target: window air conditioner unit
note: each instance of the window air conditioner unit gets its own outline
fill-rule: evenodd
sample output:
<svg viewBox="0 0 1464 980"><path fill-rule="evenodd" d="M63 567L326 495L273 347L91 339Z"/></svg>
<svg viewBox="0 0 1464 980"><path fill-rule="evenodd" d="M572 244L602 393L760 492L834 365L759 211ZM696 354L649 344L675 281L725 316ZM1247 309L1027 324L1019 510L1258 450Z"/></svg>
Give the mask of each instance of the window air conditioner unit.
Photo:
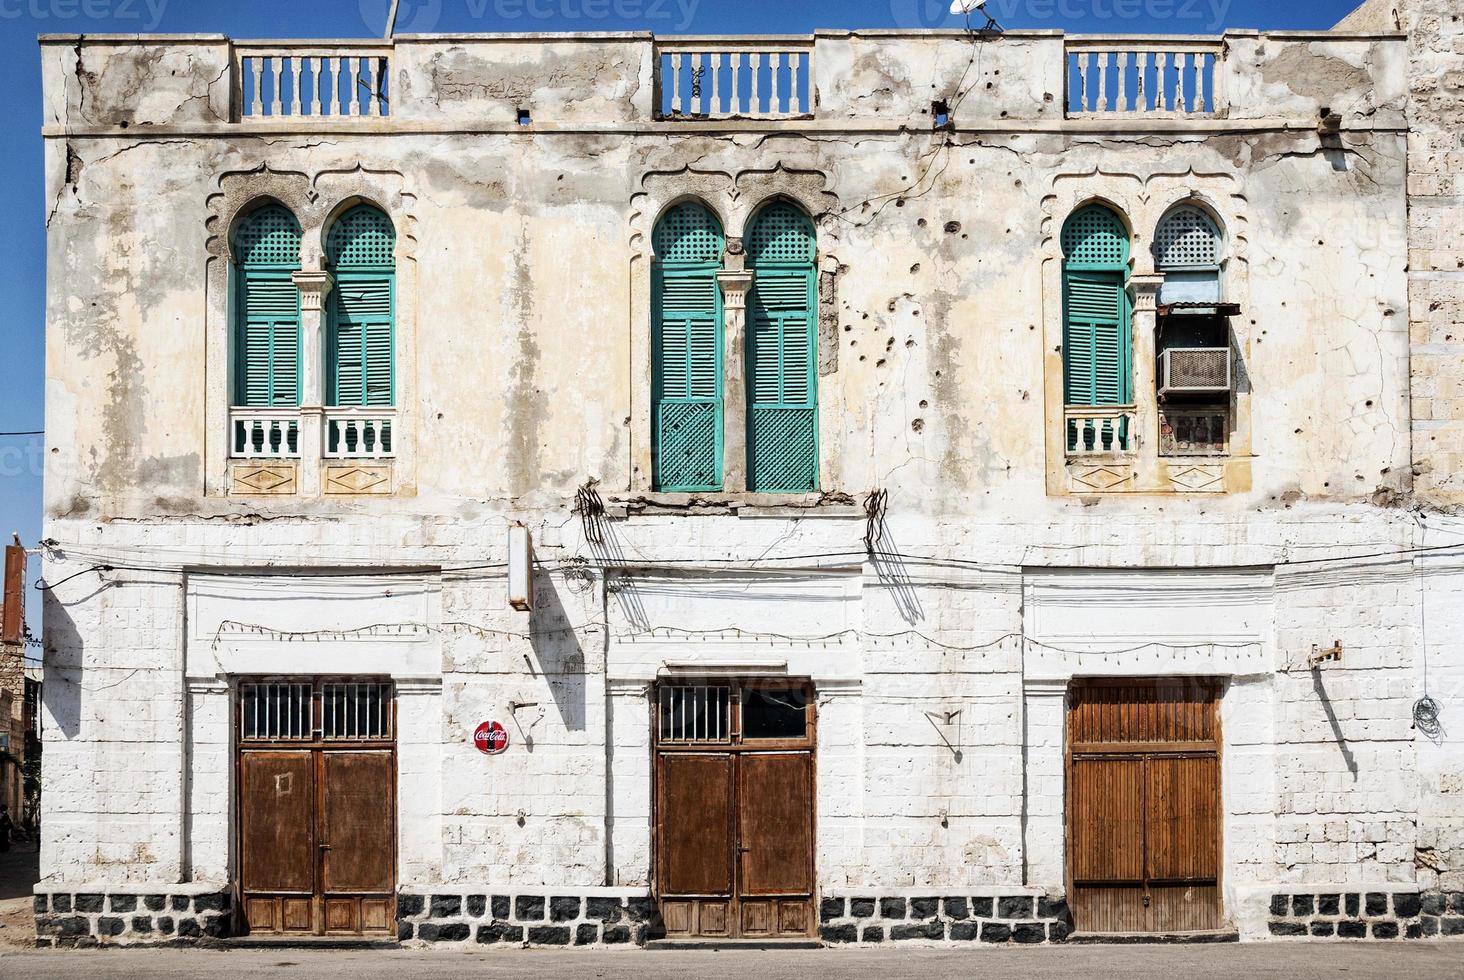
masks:
<svg viewBox="0 0 1464 980"><path fill-rule="evenodd" d="M1228 347L1216 348L1170 348L1160 353L1159 374L1159 395L1164 396L1174 394L1195 394L1228 393L1232 388L1231 367L1231 353Z"/></svg>

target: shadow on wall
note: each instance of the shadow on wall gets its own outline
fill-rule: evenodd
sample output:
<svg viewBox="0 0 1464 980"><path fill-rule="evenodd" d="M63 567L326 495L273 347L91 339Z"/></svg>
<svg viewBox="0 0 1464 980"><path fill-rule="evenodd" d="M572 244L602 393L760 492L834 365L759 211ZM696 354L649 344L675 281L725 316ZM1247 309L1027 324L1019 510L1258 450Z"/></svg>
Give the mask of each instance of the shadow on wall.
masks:
<svg viewBox="0 0 1464 980"><path fill-rule="evenodd" d="M108 582L103 582L94 588L64 601L52 590L43 591L44 640L43 665L48 669L42 689L43 702L50 716L46 723L58 729L66 740L79 738L83 693L81 667L85 659L81 635L68 608L91 600L113 586ZM69 674L59 674L59 670L67 670Z"/></svg>
<svg viewBox="0 0 1464 980"><path fill-rule="evenodd" d="M1314 667L1311 671L1313 687L1322 705L1333 733L1334 738L1338 745L1346 765L1354 780L1358 778L1359 768L1354 755L1350 749L1323 683L1321 670Z"/></svg>
<svg viewBox="0 0 1464 980"><path fill-rule="evenodd" d="M563 602L559 587L562 581L541 570L534 578L534 605L529 618L530 642L535 655L529 669L544 676L566 731L579 732L585 730L587 713L586 657L575 626L583 625L572 620ZM526 734L526 747L532 746L532 740Z"/></svg>
<svg viewBox="0 0 1464 980"><path fill-rule="evenodd" d="M925 619L922 603L909 573L906 560L891 536L884 518L886 497L878 490L866 505L868 527L866 531L865 543L869 558L879 582L889 593L902 620L911 627Z"/></svg>

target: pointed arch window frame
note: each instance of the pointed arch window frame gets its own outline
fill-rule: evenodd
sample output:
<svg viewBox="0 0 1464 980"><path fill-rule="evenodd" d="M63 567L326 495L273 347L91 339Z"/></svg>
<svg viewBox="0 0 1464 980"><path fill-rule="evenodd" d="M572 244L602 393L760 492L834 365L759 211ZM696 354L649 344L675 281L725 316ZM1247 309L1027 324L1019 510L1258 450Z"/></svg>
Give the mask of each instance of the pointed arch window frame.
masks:
<svg viewBox="0 0 1464 980"><path fill-rule="evenodd" d="M302 405L304 372L303 357L304 342L301 302L293 277L301 268L302 227L297 214L279 201L265 200L238 219L231 235L232 277L230 324L230 348L232 359L229 384L231 405L241 408L270 409L298 408ZM274 256L255 258L240 240L253 225L272 216L287 216L293 235L293 259ZM251 306L274 315L266 322L267 333L263 366L256 363L260 352L251 333ZM277 361L285 356L294 362L289 387L293 392L281 396ZM279 345L280 325L293 325L292 345ZM249 390L263 381L264 397L261 401ZM251 371L264 371L263 379L252 378ZM292 346L292 353L283 349Z"/></svg>
<svg viewBox="0 0 1464 980"><path fill-rule="evenodd" d="M1134 408L1134 307L1128 292L1133 239L1120 212L1102 201L1090 201L1074 209L1064 221L1059 240L1061 255L1063 405L1069 418L1064 422L1064 442L1068 453L1129 452L1134 446L1131 418ZM1112 251L1112 245L1082 254L1074 231L1089 215L1106 215L1107 232L1116 240L1117 254L1101 254ZM1080 377L1084 357L1087 361L1086 380ZM1105 306L1112 307L1111 318L1102 312ZM1102 411L1112 406L1113 413L1105 418ZM1113 366L1105 372L1105 361Z"/></svg>
<svg viewBox="0 0 1464 980"><path fill-rule="evenodd" d="M725 309L718 277L724 267L726 244L725 226L715 211L699 199L688 199L669 206L657 220L652 233L653 249L651 277L651 405L653 488L661 492L716 492L724 488L725 369ZM677 222L694 221L714 237L685 255L674 254L686 235L698 234L694 224L687 224L682 239L670 240Z"/></svg>
<svg viewBox="0 0 1464 980"><path fill-rule="evenodd" d="M775 198L757 207L747 224L747 267L753 274L747 314L745 362L747 366L747 489L761 493L816 493L820 485L820 456L818 396L818 236L816 224L803 207L785 198ZM807 238L804 254L780 254L776 246L770 256L758 241L765 221L774 220L779 211L795 216L791 224ZM791 348L789 327L803 331L798 351ZM759 375L770 368L777 377L771 385ZM792 280L803 279L801 310L795 300L800 288ZM802 377L797 383L790 381L790 367ZM775 293L764 284L779 280ZM771 352L761 345L775 343Z"/></svg>
<svg viewBox="0 0 1464 980"><path fill-rule="evenodd" d="M325 234L326 263L334 281L328 300L325 330L325 401L329 408L395 408L397 403L397 257L398 233L394 222L385 210L370 202L360 202L346 209L331 222ZM378 283L384 292L387 393L384 400L372 401L370 356L372 339L369 334L370 316L362 314L360 323L343 324L343 319L356 317L342 311L342 304L354 289L359 291ZM360 262L355 261L341 262L336 235L357 214L375 214L390 230L390 261ZM358 342L361 350L360 395L342 394L342 331L345 326L359 326L362 332ZM363 296L363 307L381 298Z"/></svg>

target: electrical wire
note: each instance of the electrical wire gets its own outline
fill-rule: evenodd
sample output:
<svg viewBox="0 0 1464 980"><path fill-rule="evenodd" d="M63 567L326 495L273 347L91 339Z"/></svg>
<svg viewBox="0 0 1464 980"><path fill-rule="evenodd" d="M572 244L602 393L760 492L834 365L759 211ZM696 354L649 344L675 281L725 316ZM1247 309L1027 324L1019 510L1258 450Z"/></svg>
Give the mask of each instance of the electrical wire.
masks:
<svg viewBox="0 0 1464 980"><path fill-rule="evenodd" d="M33 430L31 431L0 431L0 437L10 437L33 436L44 435L44 430Z"/></svg>
<svg viewBox="0 0 1464 980"><path fill-rule="evenodd" d="M948 135L942 142L931 150L922 161L924 168L911 188L869 198L829 214L854 228L865 228L877 220L890 203L897 201L901 203L922 198L934 190L949 165L949 155L943 152L962 144L955 144ZM972 54L955 87L953 96L940 101L946 103L948 120L953 127L956 111L972 90L964 86L974 65L979 78L980 56L984 48L985 33L974 30L967 12L965 31L973 46ZM847 217L851 212L868 207L879 201L879 207L863 221L855 221ZM929 186L924 186L934 169L937 160L943 160L940 170L934 174Z"/></svg>
<svg viewBox="0 0 1464 980"><path fill-rule="evenodd" d="M945 556L925 556L900 552L851 550L764 556L754 560L702 556L629 561L603 556L572 556L560 562L543 562L538 566L552 571L577 570L596 566L608 570L648 570L689 567L725 567L731 570L757 571L791 562L804 562L826 559L861 559L930 567L971 569L1016 575L1024 574L1024 567ZM35 589L45 592L90 571L158 572L216 577L248 578L264 574L283 579L349 578L354 577L386 578L437 575L449 578L470 577L473 573L506 570L507 562L489 562L450 566L427 565L384 569L368 565L278 568L273 563L217 568L178 564L123 561L110 557L54 583L37 582ZM1377 568L1423 555L1439 555L1464 549L1464 542L1357 554L1281 560L1245 566L1259 569L1310 566L1334 566L1340 563L1374 562L1360 567ZM1211 570L1203 566L1186 566L1186 570L1200 572ZM832 571L828 566L804 571ZM1101 571L1123 571L1104 566Z"/></svg>

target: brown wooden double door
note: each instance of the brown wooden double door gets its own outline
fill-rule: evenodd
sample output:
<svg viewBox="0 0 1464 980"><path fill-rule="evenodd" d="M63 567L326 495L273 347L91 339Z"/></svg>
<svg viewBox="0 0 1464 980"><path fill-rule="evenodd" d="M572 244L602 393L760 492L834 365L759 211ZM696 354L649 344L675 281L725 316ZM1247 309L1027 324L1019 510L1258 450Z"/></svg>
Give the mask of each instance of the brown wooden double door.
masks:
<svg viewBox="0 0 1464 980"><path fill-rule="evenodd" d="M782 684L739 684L662 685L657 689L656 748L656 891L668 937L771 938L808 937L814 929L814 700L810 686Z"/></svg>
<svg viewBox="0 0 1464 980"><path fill-rule="evenodd" d="M1068 715L1067 814L1069 893L1077 932L1104 933L1208 931L1222 927L1220 896L1220 807L1218 683L1208 679L1174 678L1170 679L1075 682L1070 694Z"/></svg>
<svg viewBox="0 0 1464 980"><path fill-rule="evenodd" d="M390 682L343 680L244 682L238 688L238 775L240 831L240 915L249 933L317 935L387 935L393 933L396 861L394 697Z"/></svg>

